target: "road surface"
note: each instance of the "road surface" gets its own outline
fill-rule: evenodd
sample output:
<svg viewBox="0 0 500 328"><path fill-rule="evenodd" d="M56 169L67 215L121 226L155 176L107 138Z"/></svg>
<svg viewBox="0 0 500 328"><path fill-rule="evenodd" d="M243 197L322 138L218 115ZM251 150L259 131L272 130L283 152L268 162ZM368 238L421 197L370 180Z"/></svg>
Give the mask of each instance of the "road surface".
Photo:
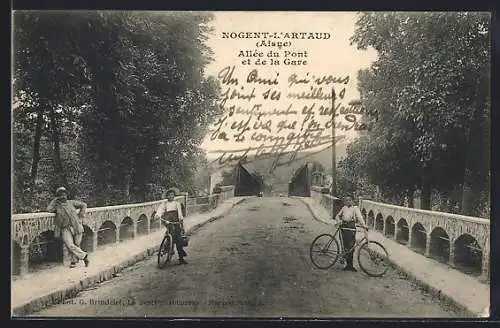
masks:
<svg viewBox="0 0 500 328"><path fill-rule="evenodd" d="M320 270L313 267L308 257L309 245L315 236L331 228L313 219L306 206L297 199L284 197L266 198L251 198L236 207L224 217L203 227L191 236L188 251L188 265L178 266L176 261L162 270L157 269L155 256L122 271L118 277L82 292L74 299L34 314L34 316L174 317L204 317L209 316L232 317L451 317L458 316L453 310L425 293L391 269L383 278L372 278L359 271L355 273L342 271L340 265L327 270Z"/></svg>

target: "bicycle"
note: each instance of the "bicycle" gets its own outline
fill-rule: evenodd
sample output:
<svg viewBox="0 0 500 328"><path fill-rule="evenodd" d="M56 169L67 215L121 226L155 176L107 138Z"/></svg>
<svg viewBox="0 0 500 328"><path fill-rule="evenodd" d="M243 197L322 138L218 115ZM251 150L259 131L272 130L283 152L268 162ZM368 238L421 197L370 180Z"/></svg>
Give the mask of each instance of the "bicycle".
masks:
<svg viewBox="0 0 500 328"><path fill-rule="evenodd" d="M389 267L387 264L389 256L387 251L383 245L377 241L367 240L366 235L360 240L355 242L353 248L346 250L342 248L342 253L339 252L340 248L339 243L335 237L338 235L342 245L342 235L340 229L355 231L359 231L356 229L344 228L338 227L334 234L325 233L318 236L314 239L310 247L310 259L315 266L320 269L328 269L336 263L339 258L343 258L349 252L358 250L357 255L357 259L361 270L371 277L381 277L386 273ZM320 262L320 257L326 258L326 265ZM356 225L356 228L364 228L368 232L368 228ZM380 267L380 271L374 271L378 267ZM372 272L372 265L376 268ZM318 253L318 258L315 257Z"/></svg>
<svg viewBox="0 0 500 328"><path fill-rule="evenodd" d="M170 226L178 224L182 224L182 222L175 222L164 220L160 218L160 220L164 222L166 226L165 234L159 248L157 258L158 258L157 263L160 269L164 268L167 263L169 263L174 253L174 248L173 237L170 231ZM165 259L162 257L165 256Z"/></svg>

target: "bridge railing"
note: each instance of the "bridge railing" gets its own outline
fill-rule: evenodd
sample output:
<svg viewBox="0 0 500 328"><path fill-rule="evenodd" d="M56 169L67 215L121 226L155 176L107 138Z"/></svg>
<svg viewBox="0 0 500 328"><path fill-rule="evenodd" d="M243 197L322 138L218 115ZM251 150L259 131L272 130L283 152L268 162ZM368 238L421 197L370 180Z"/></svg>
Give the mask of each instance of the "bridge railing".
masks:
<svg viewBox="0 0 500 328"><path fill-rule="evenodd" d="M368 226L382 234L386 237L406 246L413 251L420 253L425 256L447 264L454 268L466 273L477 276L483 281L489 281L490 251L490 220L479 218L448 213L416 209L360 199L359 206ZM330 195L320 193L317 188L313 188L312 197L332 215L335 215L332 204L335 198Z"/></svg>
<svg viewBox="0 0 500 328"><path fill-rule="evenodd" d="M70 257L68 251L59 238L54 238L54 213L44 212L40 213L12 214L11 227L12 257L12 272L14 276L26 274L31 271L39 269L50 263L61 263L68 264ZM102 246L122 242L135 237L148 234L161 228L162 223L153 216L158 206L167 200L160 200L144 203L119 205L93 208L88 208L84 222L84 232L81 247L88 252L92 252ZM219 194L200 199L188 198L187 192L175 198L183 205L184 215L189 215L210 211L226 200L234 196L234 186L223 186Z"/></svg>
<svg viewBox="0 0 500 328"><path fill-rule="evenodd" d="M187 212L189 216L196 213L202 213L213 209L226 200L234 196L234 186L220 186L220 192L212 194L207 196L199 197L193 197L187 199Z"/></svg>

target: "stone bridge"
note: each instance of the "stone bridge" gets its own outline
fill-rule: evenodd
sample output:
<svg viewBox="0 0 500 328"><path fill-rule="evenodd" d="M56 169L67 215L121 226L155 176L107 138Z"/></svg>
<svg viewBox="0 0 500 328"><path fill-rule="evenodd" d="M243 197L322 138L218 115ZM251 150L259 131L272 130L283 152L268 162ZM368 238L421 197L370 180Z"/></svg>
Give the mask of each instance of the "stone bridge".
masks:
<svg viewBox="0 0 500 328"><path fill-rule="evenodd" d="M409 247L408 248L425 256L447 264L451 267L472 275L478 276L481 281L489 281L490 251L490 220L479 218L447 213L409 208L360 199L359 206L369 227L387 237ZM322 194L318 188L313 187L312 197L333 215L337 213L338 206L335 198L327 194Z"/></svg>
<svg viewBox="0 0 500 328"><path fill-rule="evenodd" d="M91 253L101 246L122 242L128 239L151 233L161 227L160 219L154 219L154 214L159 205L167 200L161 200L145 203L110 206L95 208L88 208L84 224L84 232L81 247ZM12 251L12 275L24 275L36 267L52 262L61 262L67 264L69 260L69 252L59 239L54 238L54 213L38 213L17 214L12 216L11 227ZM234 186L222 186L217 193L206 197L196 198L188 198L187 192L175 198L182 203L184 215L190 215L211 210L227 199L234 196Z"/></svg>

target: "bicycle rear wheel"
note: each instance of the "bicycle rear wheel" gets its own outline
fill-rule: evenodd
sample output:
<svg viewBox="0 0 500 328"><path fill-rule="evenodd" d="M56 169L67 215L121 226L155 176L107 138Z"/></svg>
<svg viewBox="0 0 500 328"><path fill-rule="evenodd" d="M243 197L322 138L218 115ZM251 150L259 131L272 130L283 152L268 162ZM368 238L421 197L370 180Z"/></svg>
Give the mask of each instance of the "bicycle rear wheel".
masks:
<svg viewBox="0 0 500 328"><path fill-rule="evenodd" d="M158 251L158 260L157 262L160 269L164 268L166 264L170 261L172 255L171 251L172 245L172 239L170 235L166 235L162 241L162 242Z"/></svg>
<svg viewBox="0 0 500 328"><path fill-rule="evenodd" d="M364 272L368 275L374 277L380 277L384 275L389 268L389 256L387 251L383 245L376 241L369 241L360 246L358 253L358 262L361 269Z"/></svg>
<svg viewBox="0 0 500 328"><path fill-rule="evenodd" d="M310 258L312 262L317 268L322 269L327 269L333 266L336 262L338 258L339 250L339 246L337 241L332 234L321 234L314 239L310 247Z"/></svg>

